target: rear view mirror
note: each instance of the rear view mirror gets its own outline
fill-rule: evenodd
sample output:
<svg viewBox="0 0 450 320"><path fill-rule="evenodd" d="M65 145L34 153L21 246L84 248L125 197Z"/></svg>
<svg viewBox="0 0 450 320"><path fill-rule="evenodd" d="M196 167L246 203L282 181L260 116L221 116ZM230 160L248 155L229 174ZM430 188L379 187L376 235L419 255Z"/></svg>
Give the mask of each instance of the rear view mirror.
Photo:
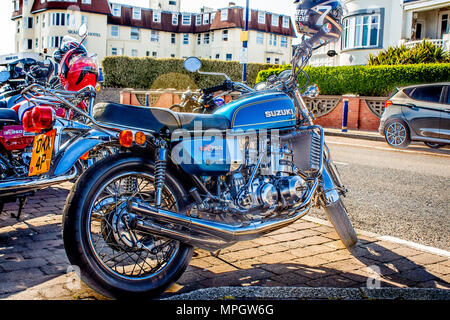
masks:
<svg viewBox="0 0 450 320"><path fill-rule="evenodd" d="M202 66L202 62L196 57L190 57L185 60L184 65L185 69L189 71L190 72L196 72L200 70Z"/></svg>
<svg viewBox="0 0 450 320"><path fill-rule="evenodd" d="M83 24L79 27L78 34L80 37L84 37L87 33L87 25L85 24Z"/></svg>

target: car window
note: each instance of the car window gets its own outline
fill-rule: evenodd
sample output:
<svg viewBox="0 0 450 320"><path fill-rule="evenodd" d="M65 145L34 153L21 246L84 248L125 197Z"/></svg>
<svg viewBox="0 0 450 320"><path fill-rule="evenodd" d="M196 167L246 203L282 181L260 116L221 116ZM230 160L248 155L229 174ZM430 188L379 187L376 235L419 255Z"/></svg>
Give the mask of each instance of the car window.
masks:
<svg viewBox="0 0 450 320"><path fill-rule="evenodd" d="M409 96L411 96L411 92L415 89L413 88L407 88L409 89L404 89L404 92Z"/></svg>
<svg viewBox="0 0 450 320"><path fill-rule="evenodd" d="M424 87L419 87L415 89L412 95L412 98L418 100L422 101L439 103L440 101L443 86L428 86Z"/></svg>

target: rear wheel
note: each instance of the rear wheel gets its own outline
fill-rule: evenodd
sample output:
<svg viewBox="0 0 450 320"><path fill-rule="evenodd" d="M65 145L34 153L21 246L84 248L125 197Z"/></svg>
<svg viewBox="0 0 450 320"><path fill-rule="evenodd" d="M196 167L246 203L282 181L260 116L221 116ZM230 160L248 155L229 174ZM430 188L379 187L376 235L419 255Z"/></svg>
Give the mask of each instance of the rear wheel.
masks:
<svg viewBox="0 0 450 320"><path fill-rule="evenodd" d="M154 166L149 160L123 155L116 155L92 167L81 176L68 198L64 212L63 237L65 248L71 264L80 267L82 280L90 287L106 296L114 298L128 298L148 296L152 297L161 293L172 283L180 277L188 265L192 256L193 248L177 241L148 234L136 232L129 223L132 214L127 211L127 204L130 199L141 201L154 205ZM181 200L186 194L178 182L168 175L163 192L162 208L176 211L181 209Z"/></svg>
<svg viewBox="0 0 450 320"><path fill-rule="evenodd" d="M386 142L391 146L395 148L406 148L411 142L410 136L409 129L407 125L403 120L397 119L392 119L387 122L385 128L385 132L384 130Z"/></svg>
<svg viewBox="0 0 450 320"><path fill-rule="evenodd" d="M341 199L334 203L325 207L325 211L327 215L329 220L332 224L344 245L348 248L352 247L356 244L358 239L355 231L348 216L347 211Z"/></svg>

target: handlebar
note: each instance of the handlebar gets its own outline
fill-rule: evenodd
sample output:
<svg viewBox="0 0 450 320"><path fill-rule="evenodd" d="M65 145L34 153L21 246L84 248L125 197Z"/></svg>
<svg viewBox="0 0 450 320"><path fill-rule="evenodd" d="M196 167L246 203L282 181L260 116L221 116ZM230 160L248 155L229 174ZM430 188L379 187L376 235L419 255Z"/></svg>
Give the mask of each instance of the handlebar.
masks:
<svg viewBox="0 0 450 320"><path fill-rule="evenodd" d="M202 90L203 94L206 95L212 94L219 91L228 91L233 90L233 82L226 80L225 82L220 85L207 88Z"/></svg>

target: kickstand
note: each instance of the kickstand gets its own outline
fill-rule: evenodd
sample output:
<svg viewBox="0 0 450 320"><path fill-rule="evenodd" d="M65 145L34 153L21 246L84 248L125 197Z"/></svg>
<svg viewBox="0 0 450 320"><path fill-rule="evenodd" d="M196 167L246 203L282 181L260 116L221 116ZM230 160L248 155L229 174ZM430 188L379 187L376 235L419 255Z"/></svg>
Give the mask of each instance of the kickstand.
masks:
<svg viewBox="0 0 450 320"><path fill-rule="evenodd" d="M16 219L18 222L20 219L20 217L23 209L26 203L27 199L27 197L22 197L20 198L19 199L19 206L18 213L19 214L15 215L12 213L11 212L11 217Z"/></svg>

